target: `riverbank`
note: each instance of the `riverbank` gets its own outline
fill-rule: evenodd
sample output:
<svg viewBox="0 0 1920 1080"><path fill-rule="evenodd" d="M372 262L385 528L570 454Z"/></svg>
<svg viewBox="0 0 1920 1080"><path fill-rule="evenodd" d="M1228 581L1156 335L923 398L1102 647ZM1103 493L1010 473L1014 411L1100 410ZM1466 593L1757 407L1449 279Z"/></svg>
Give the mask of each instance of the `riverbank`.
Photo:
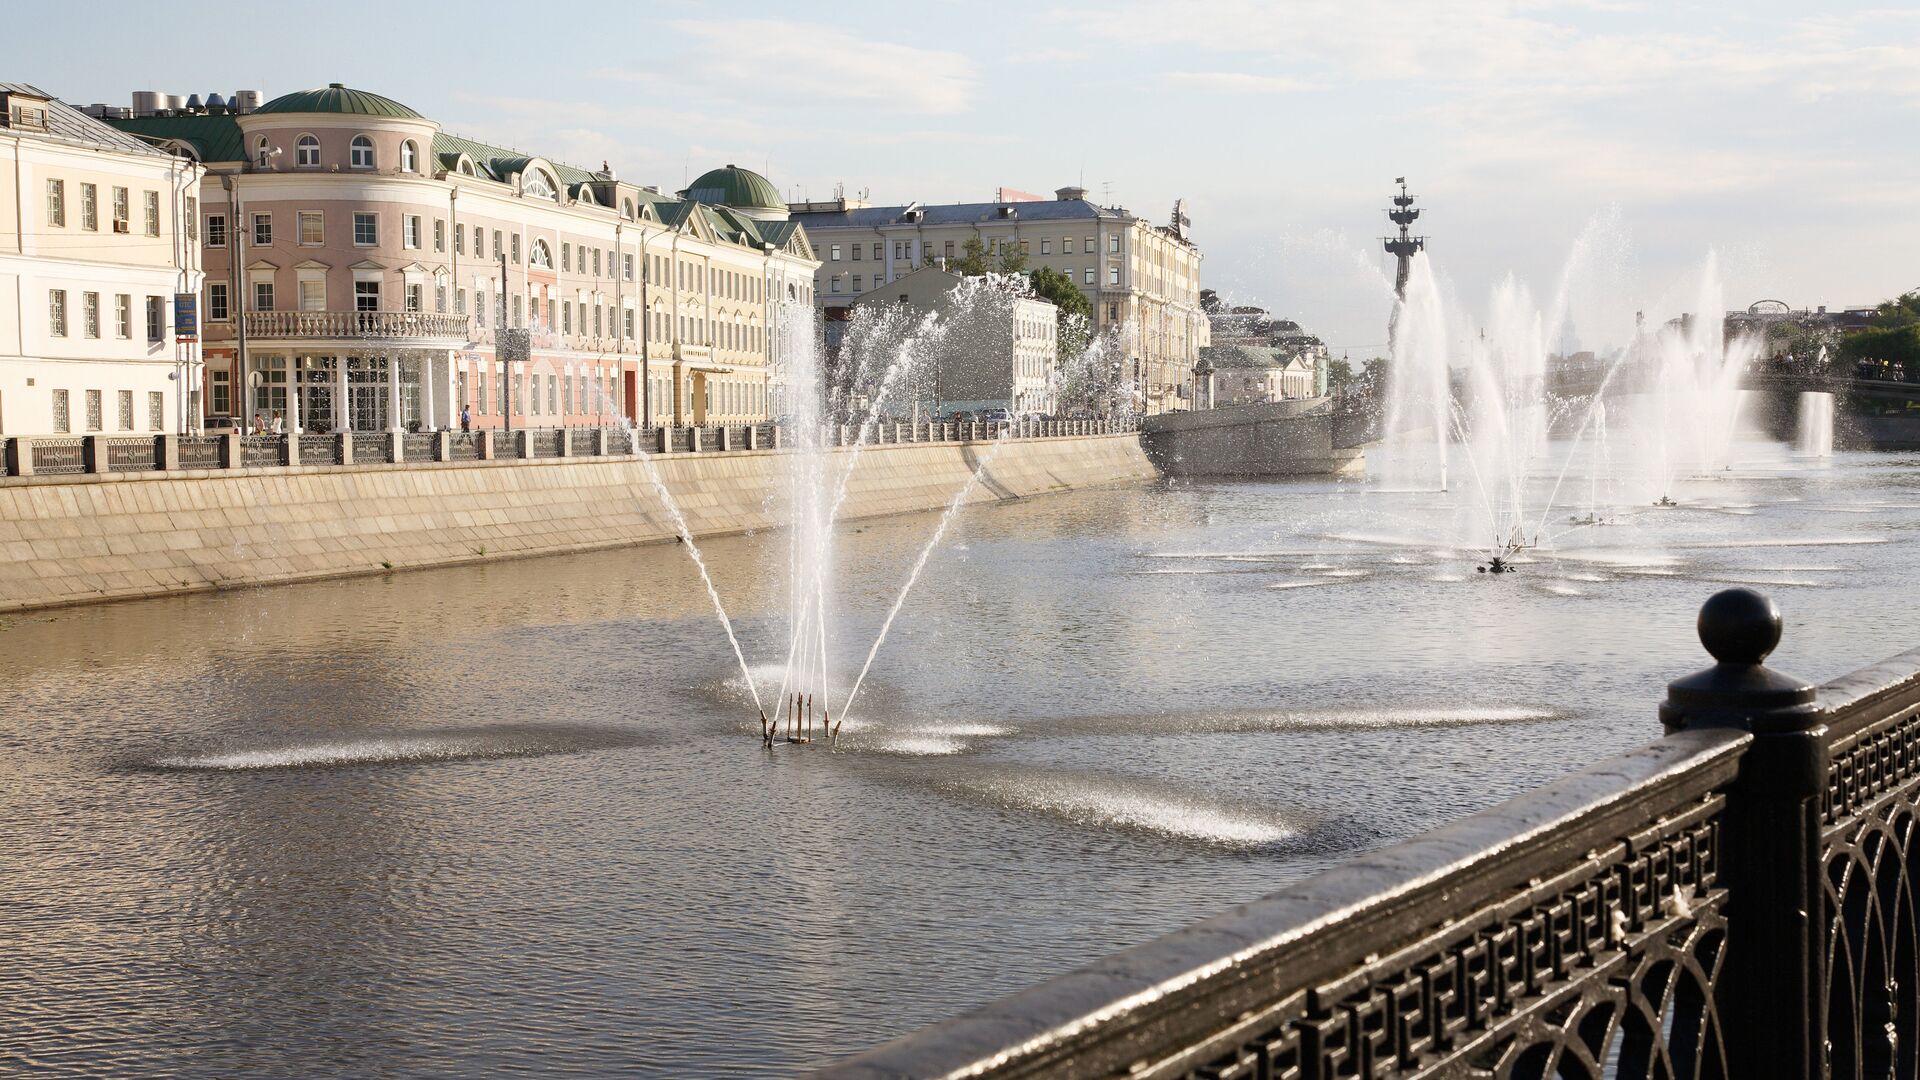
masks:
<svg viewBox="0 0 1920 1080"><path fill-rule="evenodd" d="M0 482L0 612L581 551L672 540L677 530L639 457L520 460L274 468L10 478ZM1008 500L1157 477L1136 434L966 442L899 444L830 450L843 459L858 453L840 518L850 520L944 508L984 460L988 461L969 502ZM787 450L719 454L677 453L651 459L697 538L779 527Z"/></svg>

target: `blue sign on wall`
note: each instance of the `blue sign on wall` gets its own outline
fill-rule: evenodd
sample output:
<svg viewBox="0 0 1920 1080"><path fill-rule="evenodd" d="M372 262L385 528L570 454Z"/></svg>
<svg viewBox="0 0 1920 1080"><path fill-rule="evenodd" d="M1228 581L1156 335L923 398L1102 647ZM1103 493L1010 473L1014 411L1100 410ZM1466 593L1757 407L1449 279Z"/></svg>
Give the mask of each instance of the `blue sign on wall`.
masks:
<svg viewBox="0 0 1920 1080"><path fill-rule="evenodd" d="M192 293L176 293L174 299L174 317L176 341L181 342L197 340L198 336L197 303L197 295Z"/></svg>

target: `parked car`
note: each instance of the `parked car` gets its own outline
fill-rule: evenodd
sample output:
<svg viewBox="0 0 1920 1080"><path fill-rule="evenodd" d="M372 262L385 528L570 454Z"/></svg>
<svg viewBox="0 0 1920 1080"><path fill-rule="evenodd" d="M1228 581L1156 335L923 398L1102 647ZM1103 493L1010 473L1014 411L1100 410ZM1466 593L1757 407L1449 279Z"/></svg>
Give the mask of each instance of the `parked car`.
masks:
<svg viewBox="0 0 1920 1080"><path fill-rule="evenodd" d="M1006 422L1009 418L1009 411L1004 408L988 408L980 411L979 419L985 422Z"/></svg>
<svg viewBox="0 0 1920 1080"><path fill-rule="evenodd" d="M229 415L210 415L205 418L202 428L203 434L212 435L241 434L242 430L239 419Z"/></svg>

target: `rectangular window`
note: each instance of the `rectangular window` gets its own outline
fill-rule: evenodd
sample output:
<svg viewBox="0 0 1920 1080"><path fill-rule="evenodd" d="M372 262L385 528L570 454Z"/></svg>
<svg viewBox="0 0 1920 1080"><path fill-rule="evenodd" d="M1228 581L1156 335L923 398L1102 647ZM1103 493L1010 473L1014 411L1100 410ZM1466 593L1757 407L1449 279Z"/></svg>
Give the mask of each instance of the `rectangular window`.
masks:
<svg viewBox="0 0 1920 1080"><path fill-rule="evenodd" d="M851 261L862 261L863 244L856 243L851 245Z"/></svg>
<svg viewBox="0 0 1920 1080"><path fill-rule="evenodd" d="M274 310L274 284L270 281L257 281L252 283L252 303L254 311L263 312L270 312Z"/></svg>
<svg viewBox="0 0 1920 1080"><path fill-rule="evenodd" d="M410 282L405 285L404 298L405 310L409 312L421 312L423 308L424 285Z"/></svg>
<svg viewBox="0 0 1920 1080"><path fill-rule="evenodd" d="M567 272L571 272L571 243L562 243L562 249L561 270Z"/></svg>
<svg viewBox="0 0 1920 1080"><path fill-rule="evenodd" d="M228 317L229 301L228 284L224 282L207 282L207 316L210 321L226 321Z"/></svg>
<svg viewBox="0 0 1920 1080"><path fill-rule="evenodd" d="M1095 284L1095 268L1088 267L1083 270L1083 283L1089 285Z"/></svg>
<svg viewBox="0 0 1920 1080"><path fill-rule="evenodd" d="M837 244L830 245L830 261L841 261L842 257L842 250L841 245Z"/></svg>
<svg viewBox="0 0 1920 1080"><path fill-rule="evenodd" d="M445 222L441 219L435 219L433 232L434 238L434 252L440 253L445 251Z"/></svg>
<svg viewBox="0 0 1920 1080"><path fill-rule="evenodd" d="M602 263L600 249L594 248L592 254L592 272L595 277L600 276Z"/></svg>
<svg viewBox="0 0 1920 1080"><path fill-rule="evenodd" d="M210 415L231 415L231 373L223 370L209 372L209 399Z"/></svg>
<svg viewBox="0 0 1920 1080"><path fill-rule="evenodd" d="M130 219L129 206L129 192L127 188L117 186L112 188L112 215L115 225L115 231L123 233L128 232Z"/></svg>
<svg viewBox="0 0 1920 1080"><path fill-rule="evenodd" d="M874 261L881 261L883 258L883 246L882 242L876 241L872 245L872 256Z"/></svg>
<svg viewBox="0 0 1920 1080"><path fill-rule="evenodd" d="M56 337L65 337L67 333L67 320L66 307L67 295L65 290L49 290L49 334Z"/></svg>
<svg viewBox="0 0 1920 1080"><path fill-rule="evenodd" d="M132 431L134 427L134 392L130 390L119 390L117 396L118 429L122 431Z"/></svg>
<svg viewBox="0 0 1920 1080"><path fill-rule="evenodd" d="M512 324L514 328L524 328L523 296L515 295L512 299Z"/></svg>
<svg viewBox="0 0 1920 1080"><path fill-rule="evenodd" d="M164 393L160 391L151 391L147 393L148 409L148 424L151 431L163 431L165 414L164 399ZM186 219L190 222L197 219L190 216Z"/></svg>
<svg viewBox="0 0 1920 1080"><path fill-rule="evenodd" d="M857 294L862 291L862 275L852 275L851 284L852 291Z"/></svg>
<svg viewBox="0 0 1920 1080"><path fill-rule="evenodd" d="M206 242L208 247L226 247L226 220L224 214L209 214L206 219Z"/></svg>
<svg viewBox="0 0 1920 1080"><path fill-rule="evenodd" d="M103 394L101 390L85 390L86 430L90 432L102 431L104 422L103 413Z"/></svg>
<svg viewBox="0 0 1920 1080"><path fill-rule="evenodd" d="M955 245L954 241L949 240L943 242L943 256L950 259L955 255Z"/></svg>
<svg viewBox="0 0 1920 1080"><path fill-rule="evenodd" d="M48 179L47 184L47 225L54 227L65 227L65 192L64 181L59 179Z"/></svg>
<svg viewBox="0 0 1920 1080"><path fill-rule="evenodd" d="M484 233L480 226L476 225L472 228L474 253L476 258L485 258Z"/></svg>
<svg viewBox="0 0 1920 1080"><path fill-rule="evenodd" d="M521 260L521 235L517 232L511 235L510 242L510 261L517 266Z"/></svg>
<svg viewBox="0 0 1920 1080"><path fill-rule="evenodd" d="M435 313L447 313L447 287L443 279L436 280L435 293Z"/></svg>
<svg viewBox="0 0 1920 1080"><path fill-rule="evenodd" d="M1051 240L1043 238L1041 244L1040 254L1044 256L1051 254Z"/></svg>
<svg viewBox="0 0 1920 1080"><path fill-rule="evenodd" d="M569 371L563 376L563 384L561 397L561 401L571 403L574 399L574 386L572 373ZM581 411L576 408L576 412Z"/></svg>
<svg viewBox="0 0 1920 1080"><path fill-rule="evenodd" d="M465 253L465 234L463 229L456 223L453 228L453 234L454 252L456 255Z"/></svg>
<svg viewBox="0 0 1920 1080"><path fill-rule="evenodd" d="M98 227L97 198L97 185L90 183L82 183L80 187L81 201L81 227L90 231L97 231Z"/></svg>
<svg viewBox="0 0 1920 1080"><path fill-rule="evenodd" d="M71 423L69 391L62 389L52 390L52 428L55 433L67 433L71 431Z"/></svg>
<svg viewBox="0 0 1920 1080"><path fill-rule="evenodd" d="M1023 239L1019 241L1019 247L1021 254L1025 255L1030 253L1030 241Z"/></svg>
<svg viewBox="0 0 1920 1080"><path fill-rule="evenodd" d="M326 285L324 279L303 279L298 282L299 306L301 311L318 312L326 310Z"/></svg>
<svg viewBox="0 0 1920 1080"><path fill-rule="evenodd" d="M355 281L355 310L361 312L376 312L380 310L380 283L376 281Z"/></svg>
<svg viewBox="0 0 1920 1080"><path fill-rule="evenodd" d="M96 339L100 337L100 313L99 294L95 292L84 292L83 297L83 331L85 338Z"/></svg>
<svg viewBox="0 0 1920 1080"><path fill-rule="evenodd" d="M634 336L635 320L635 312L631 309L625 309L623 314L624 324L624 333L626 337L631 338Z"/></svg>
<svg viewBox="0 0 1920 1080"><path fill-rule="evenodd" d="M147 337L149 342L158 342L163 339L165 327L165 299L159 296L148 296L146 300Z"/></svg>
<svg viewBox="0 0 1920 1080"><path fill-rule="evenodd" d="M516 372L513 378L513 395L514 407L516 411L525 414L525 374Z"/></svg>
<svg viewBox="0 0 1920 1080"><path fill-rule="evenodd" d="M376 246L378 241L377 214L370 212L355 212L353 218L353 238L355 246Z"/></svg>
<svg viewBox="0 0 1920 1080"><path fill-rule="evenodd" d="M455 313L461 315L465 315L467 310L467 304L466 300L467 294L465 289L460 289L455 291Z"/></svg>
<svg viewBox="0 0 1920 1080"><path fill-rule="evenodd" d="M402 219L403 223L403 247L410 249L416 249L420 247L421 239L421 218L417 215L404 215Z"/></svg>
<svg viewBox="0 0 1920 1080"><path fill-rule="evenodd" d="M1120 268L1118 264L1110 264L1108 268L1108 285L1117 287L1120 283Z"/></svg>
<svg viewBox="0 0 1920 1080"><path fill-rule="evenodd" d="M317 246L324 244L324 217L322 211L303 211L297 212L297 241L302 246Z"/></svg>
<svg viewBox="0 0 1920 1080"><path fill-rule="evenodd" d="M1070 236L1062 239L1062 254L1074 254L1074 240Z"/></svg>
<svg viewBox="0 0 1920 1080"><path fill-rule="evenodd" d="M550 373L547 377L548 395L548 412L557 414L559 410L558 400L557 377Z"/></svg>
<svg viewBox="0 0 1920 1080"><path fill-rule="evenodd" d="M623 254L623 272L625 279L630 281L634 279L634 256L631 254Z"/></svg>
<svg viewBox="0 0 1920 1080"><path fill-rule="evenodd" d="M115 299L116 313L116 336L123 340L131 338L131 297L127 294L118 294Z"/></svg>
<svg viewBox="0 0 1920 1080"><path fill-rule="evenodd" d="M836 276L831 279L830 290L831 293L837 294L842 292L840 276Z"/></svg>
<svg viewBox="0 0 1920 1080"><path fill-rule="evenodd" d="M144 191L145 229L146 235L150 237L157 237L161 235L160 226L160 211L159 192L152 190Z"/></svg>
<svg viewBox="0 0 1920 1080"><path fill-rule="evenodd" d="M252 214L252 232L251 243L257 246L270 246L273 242L272 217L271 213L260 212Z"/></svg>
<svg viewBox="0 0 1920 1080"><path fill-rule="evenodd" d="M596 303L593 309L593 335L598 338L602 332L602 313L603 309L601 305Z"/></svg>
<svg viewBox="0 0 1920 1080"><path fill-rule="evenodd" d="M502 231L497 229L492 231L492 249L496 257L500 256L504 252L503 235Z"/></svg>

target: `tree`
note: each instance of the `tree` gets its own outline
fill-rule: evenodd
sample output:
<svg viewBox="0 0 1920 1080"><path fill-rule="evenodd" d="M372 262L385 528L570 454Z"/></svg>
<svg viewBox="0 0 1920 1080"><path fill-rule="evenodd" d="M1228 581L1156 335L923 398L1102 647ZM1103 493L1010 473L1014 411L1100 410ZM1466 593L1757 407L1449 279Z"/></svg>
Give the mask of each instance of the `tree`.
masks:
<svg viewBox="0 0 1920 1080"><path fill-rule="evenodd" d="M1029 274L1033 295L1057 305L1058 355L1064 360L1075 357L1085 349L1087 342L1087 328L1092 320L1092 305L1076 284L1066 274L1049 267L1040 267Z"/></svg>
<svg viewBox="0 0 1920 1080"><path fill-rule="evenodd" d="M1328 387L1330 392L1337 394L1354 378L1351 362L1344 358L1328 358Z"/></svg>
<svg viewBox="0 0 1920 1080"><path fill-rule="evenodd" d="M1222 310L1222 304L1216 290L1208 288L1202 288L1199 294L1199 305L1204 313L1212 314Z"/></svg>
<svg viewBox="0 0 1920 1080"><path fill-rule="evenodd" d="M1003 243L997 258L990 257L985 243L976 235L965 240L961 257L953 262L952 268L964 276L978 276L990 273L1015 274L1025 270L1028 259L1026 252L1020 249L1017 244Z"/></svg>
<svg viewBox="0 0 1920 1080"><path fill-rule="evenodd" d="M1869 327L1846 334L1839 342L1839 352L1848 359L1887 362L1905 365L1910 370L1920 370L1920 291L1914 291L1880 304L1871 318Z"/></svg>

